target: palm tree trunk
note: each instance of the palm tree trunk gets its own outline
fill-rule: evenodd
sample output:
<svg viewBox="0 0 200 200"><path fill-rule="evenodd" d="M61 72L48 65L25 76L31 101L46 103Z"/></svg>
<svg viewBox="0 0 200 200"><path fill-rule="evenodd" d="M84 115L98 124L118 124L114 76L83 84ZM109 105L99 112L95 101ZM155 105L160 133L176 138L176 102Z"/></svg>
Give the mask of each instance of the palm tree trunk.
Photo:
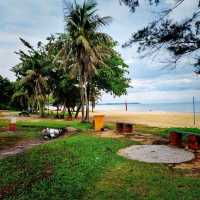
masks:
<svg viewBox="0 0 200 200"><path fill-rule="evenodd" d="M85 119L84 114L85 116L85 96L84 92L85 94L84 89L85 91L84 87L84 83L82 75L80 78L80 90L81 104L81 111L82 113L81 120L83 123Z"/></svg>
<svg viewBox="0 0 200 200"><path fill-rule="evenodd" d="M90 89L89 84L88 84L85 90L86 95L85 99L86 97L86 117L85 118L86 122L89 122L89 107L90 93Z"/></svg>
<svg viewBox="0 0 200 200"><path fill-rule="evenodd" d="M39 107L40 117L44 117L44 102L40 100L39 103Z"/></svg>

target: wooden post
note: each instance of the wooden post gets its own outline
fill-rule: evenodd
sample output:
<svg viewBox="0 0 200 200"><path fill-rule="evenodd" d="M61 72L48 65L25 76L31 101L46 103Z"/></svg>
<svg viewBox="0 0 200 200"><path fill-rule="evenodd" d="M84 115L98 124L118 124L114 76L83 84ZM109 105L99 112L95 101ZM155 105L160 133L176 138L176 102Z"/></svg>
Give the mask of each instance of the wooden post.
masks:
<svg viewBox="0 0 200 200"><path fill-rule="evenodd" d="M195 127L196 122L196 118L195 109L195 97L193 95L193 123Z"/></svg>
<svg viewBox="0 0 200 200"><path fill-rule="evenodd" d="M127 101L125 101L125 109L127 112L128 108Z"/></svg>

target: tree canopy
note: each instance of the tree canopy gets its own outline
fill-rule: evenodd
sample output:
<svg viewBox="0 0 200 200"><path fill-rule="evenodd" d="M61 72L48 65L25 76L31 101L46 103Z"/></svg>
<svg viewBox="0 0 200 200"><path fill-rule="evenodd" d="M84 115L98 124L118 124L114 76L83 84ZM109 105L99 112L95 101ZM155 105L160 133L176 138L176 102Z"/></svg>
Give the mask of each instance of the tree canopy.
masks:
<svg viewBox="0 0 200 200"><path fill-rule="evenodd" d="M80 86L80 74L75 71L74 62L76 59L73 54L70 54L68 59L66 59L66 52L68 52L68 43L70 39L68 33L54 34L47 38L46 43L39 42L37 48L33 48L28 42L21 38L21 40L28 50L27 52L19 50L17 53L20 57L21 63L12 68L17 77L16 89L12 99L16 101L25 108L30 108L34 111L40 110L40 114L43 115L45 106L48 102L49 96L53 97L53 104L58 107L62 106L64 114L66 108L72 118L72 111L76 112L76 118L82 104L80 94L81 87ZM113 41L111 37L109 37L109 42L103 44L105 45L105 49L110 52L109 56L102 57L102 62L97 63L95 66L95 73L90 76L87 80L86 87L87 97L87 101L92 103L93 107L101 95L102 91L108 92L115 96L120 96L126 94L130 80L128 77L128 67L123 60L120 54L116 52L115 47L117 43ZM42 95L42 100L39 95Z"/></svg>

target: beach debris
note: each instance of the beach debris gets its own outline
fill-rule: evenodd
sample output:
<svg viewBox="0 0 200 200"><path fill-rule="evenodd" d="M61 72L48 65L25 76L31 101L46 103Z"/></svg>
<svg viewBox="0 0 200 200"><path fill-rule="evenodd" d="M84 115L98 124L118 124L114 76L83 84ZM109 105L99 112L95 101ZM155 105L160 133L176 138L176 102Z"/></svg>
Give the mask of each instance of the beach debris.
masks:
<svg viewBox="0 0 200 200"><path fill-rule="evenodd" d="M63 135L65 131L65 129L57 129L51 128L47 128L42 131L43 137L44 139L48 140L49 139L53 139L59 137Z"/></svg>
<svg viewBox="0 0 200 200"><path fill-rule="evenodd" d="M118 154L124 157L132 160L136 160L149 163L157 163L174 164L181 163L193 160L195 158L195 154L191 152L187 151L183 149L172 147L164 145L134 145L127 148L123 149L118 152Z"/></svg>

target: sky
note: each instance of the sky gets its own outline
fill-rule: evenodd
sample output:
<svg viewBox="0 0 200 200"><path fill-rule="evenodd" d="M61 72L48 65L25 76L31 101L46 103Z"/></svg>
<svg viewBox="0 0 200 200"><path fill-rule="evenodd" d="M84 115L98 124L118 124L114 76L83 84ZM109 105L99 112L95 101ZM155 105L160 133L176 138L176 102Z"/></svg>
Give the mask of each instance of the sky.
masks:
<svg viewBox="0 0 200 200"><path fill-rule="evenodd" d="M103 16L111 16L113 19L111 24L101 30L111 35L118 43L117 49L121 54L125 61L129 66L129 76L131 79L131 85L126 96L116 97L104 93L102 97L102 102L131 102L148 103L181 102L191 102L194 95L199 102L200 100L200 78L193 73L192 62L191 58L186 58L178 65L176 69L166 68L162 62L168 58L168 54L162 50L155 58L141 58L136 50L137 46L130 48L122 48L121 45L129 39L130 35L146 25L158 16L158 11L163 7L152 7L142 1L142 6L133 13L129 12L129 8L119 4L119 0L97 0L98 4L98 13ZM15 75L9 70L19 62L18 57L14 52L24 48L18 39L21 37L33 44L37 44L38 41L44 41L49 34L59 33L64 31L63 9L63 0L8 0L0 2L0 74L5 77L15 81ZM170 17L179 21L183 20L182 16L186 17L191 15L191 14L197 6L198 0L186 0L175 12L171 13ZM175 0L166 0L165 6L171 6ZM82 2L82 0L77 0L77 2Z"/></svg>

